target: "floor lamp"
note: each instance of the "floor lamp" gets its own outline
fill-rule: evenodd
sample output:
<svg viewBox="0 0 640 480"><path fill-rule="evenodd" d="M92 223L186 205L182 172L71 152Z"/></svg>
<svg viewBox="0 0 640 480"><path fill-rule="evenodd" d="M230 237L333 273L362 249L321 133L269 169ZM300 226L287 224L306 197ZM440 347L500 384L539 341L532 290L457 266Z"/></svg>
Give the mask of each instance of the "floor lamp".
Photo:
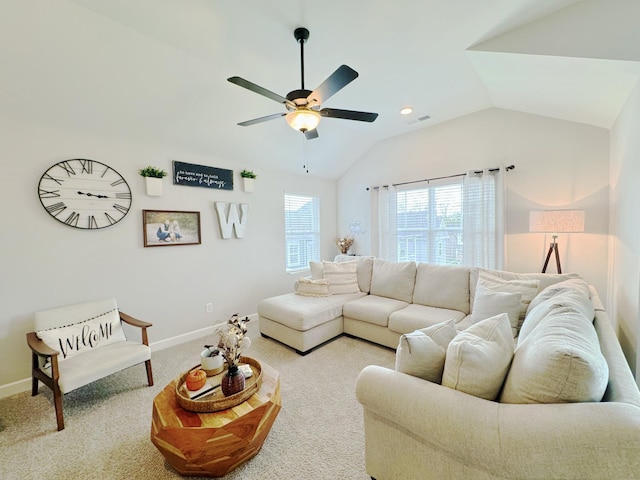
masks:
<svg viewBox="0 0 640 480"><path fill-rule="evenodd" d="M555 253L555 257L557 269L557 273L562 273L560 260L558 250L557 238L559 233L575 233L584 231L584 210L548 210L544 211L530 211L530 219L529 232L551 233L553 240L550 245L542 271L545 274L552 253Z"/></svg>

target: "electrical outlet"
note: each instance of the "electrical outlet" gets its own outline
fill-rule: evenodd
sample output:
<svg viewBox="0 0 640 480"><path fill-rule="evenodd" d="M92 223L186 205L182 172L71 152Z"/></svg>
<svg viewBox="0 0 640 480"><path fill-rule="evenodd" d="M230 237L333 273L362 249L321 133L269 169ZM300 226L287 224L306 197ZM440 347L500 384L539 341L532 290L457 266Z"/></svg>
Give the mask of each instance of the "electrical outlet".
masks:
<svg viewBox="0 0 640 480"><path fill-rule="evenodd" d="M206 309L206 313L212 313L213 311L213 303L208 303L205 305Z"/></svg>

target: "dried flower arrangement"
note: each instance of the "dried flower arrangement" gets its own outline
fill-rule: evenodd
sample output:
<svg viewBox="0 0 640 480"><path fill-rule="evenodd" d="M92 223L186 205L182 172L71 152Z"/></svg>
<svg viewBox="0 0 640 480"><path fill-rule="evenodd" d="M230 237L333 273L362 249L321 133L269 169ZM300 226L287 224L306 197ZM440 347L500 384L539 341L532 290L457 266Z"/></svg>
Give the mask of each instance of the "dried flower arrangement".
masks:
<svg viewBox="0 0 640 480"><path fill-rule="evenodd" d="M243 350L247 348L251 345L251 341L247 335L247 328L246 323L249 322L249 317L239 318L237 314L233 314L226 323L218 325L214 333L218 337L218 342L217 346L227 363L229 367L237 367Z"/></svg>
<svg viewBox="0 0 640 480"><path fill-rule="evenodd" d="M340 250L342 254L347 254L349 248L353 245L354 239L350 237L336 237L335 240L336 244Z"/></svg>

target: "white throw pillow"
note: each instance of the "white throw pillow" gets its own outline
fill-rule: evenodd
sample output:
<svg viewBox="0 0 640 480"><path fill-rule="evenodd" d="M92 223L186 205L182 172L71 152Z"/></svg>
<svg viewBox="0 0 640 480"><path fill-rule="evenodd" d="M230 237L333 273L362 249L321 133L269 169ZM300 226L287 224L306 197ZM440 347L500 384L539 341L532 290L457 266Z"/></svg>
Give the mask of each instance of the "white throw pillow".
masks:
<svg viewBox="0 0 640 480"><path fill-rule="evenodd" d="M108 344L120 341L125 341L126 339L117 310L113 310L97 316L68 326L37 331L36 335L49 347L59 352L59 361L65 360L85 351L101 347Z"/></svg>
<svg viewBox="0 0 640 480"><path fill-rule="evenodd" d="M435 383L441 382L447 347L457 333L454 320L449 320L401 336L396 353L395 370Z"/></svg>
<svg viewBox="0 0 640 480"><path fill-rule="evenodd" d="M520 322L520 315L522 311L521 292L497 292L489 290L483 285L478 285L472 310L472 318L473 324L483 320L497 315L504 312L508 315L512 330L512 336L517 338Z"/></svg>
<svg viewBox="0 0 640 480"><path fill-rule="evenodd" d="M312 279L315 280L323 279L323 263L318 261L310 261L309 264Z"/></svg>
<svg viewBox="0 0 640 480"><path fill-rule="evenodd" d="M296 294L303 296L308 296L317 297L328 296L331 294L329 290L329 282L325 279L314 280L309 278L300 278L297 283Z"/></svg>
<svg viewBox="0 0 640 480"><path fill-rule="evenodd" d="M335 257L334 261L338 263L354 261L354 258L357 263L357 274L360 292L369 293L370 290L374 258L373 256L356 256L339 254Z"/></svg>
<svg viewBox="0 0 640 480"><path fill-rule="evenodd" d="M503 384L513 357L514 347L514 341L511 332L511 325L507 314L503 313L473 325L460 333L451 341L447 349L444 370L442 380L442 385L471 395L489 400L495 400L498 395Z"/></svg>
<svg viewBox="0 0 640 480"><path fill-rule="evenodd" d="M322 265L323 269L323 277L329 282L329 290L331 294L341 294L356 293L360 292L357 275L357 262L344 262L338 263L325 261Z"/></svg>
<svg viewBox="0 0 640 480"><path fill-rule="evenodd" d="M522 305L519 317L518 329L524 320L527 309L530 303L537 294L540 280L520 280L516 279L510 280L505 280L498 276L489 273L485 271L480 271L476 289L480 286L483 286L491 291L513 293L521 293L521 303ZM475 297L474 302L475 305Z"/></svg>

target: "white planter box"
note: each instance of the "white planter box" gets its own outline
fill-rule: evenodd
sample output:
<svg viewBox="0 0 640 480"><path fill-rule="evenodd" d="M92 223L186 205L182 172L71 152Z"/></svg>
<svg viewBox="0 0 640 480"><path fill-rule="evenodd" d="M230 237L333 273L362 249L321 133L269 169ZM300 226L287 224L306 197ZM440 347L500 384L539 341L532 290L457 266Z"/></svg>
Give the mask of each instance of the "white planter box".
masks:
<svg viewBox="0 0 640 480"><path fill-rule="evenodd" d="M253 192L254 190L255 179L253 178L243 177L244 191L247 192Z"/></svg>
<svg viewBox="0 0 640 480"><path fill-rule="evenodd" d="M163 192L163 187L162 178L150 177L145 177L147 195L152 196L161 196Z"/></svg>

